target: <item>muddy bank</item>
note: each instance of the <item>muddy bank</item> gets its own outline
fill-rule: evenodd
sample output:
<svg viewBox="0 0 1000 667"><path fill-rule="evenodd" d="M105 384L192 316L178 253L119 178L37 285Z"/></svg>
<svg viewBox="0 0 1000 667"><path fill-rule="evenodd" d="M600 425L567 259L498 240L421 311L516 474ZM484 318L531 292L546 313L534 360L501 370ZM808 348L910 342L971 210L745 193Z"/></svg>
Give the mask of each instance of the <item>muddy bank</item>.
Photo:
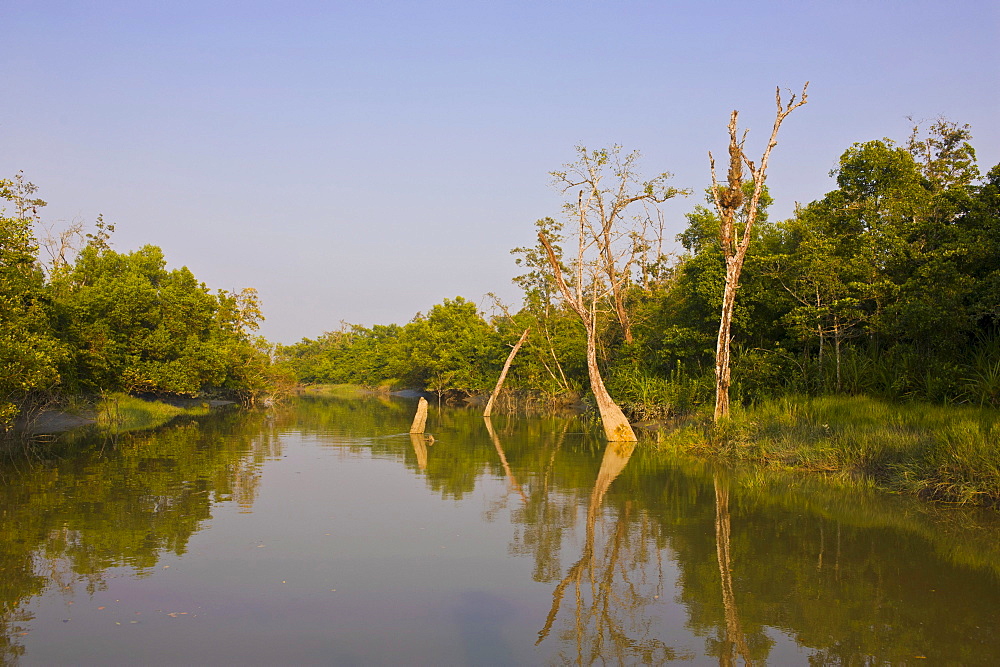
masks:
<svg viewBox="0 0 1000 667"><path fill-rule="evenodd" d="M21 435L37 435L61 433L77 428L97 423L96 414L90 413L73 414L56 410L45 410L26 419L20 419L14 424L13 433Z"/></svg>

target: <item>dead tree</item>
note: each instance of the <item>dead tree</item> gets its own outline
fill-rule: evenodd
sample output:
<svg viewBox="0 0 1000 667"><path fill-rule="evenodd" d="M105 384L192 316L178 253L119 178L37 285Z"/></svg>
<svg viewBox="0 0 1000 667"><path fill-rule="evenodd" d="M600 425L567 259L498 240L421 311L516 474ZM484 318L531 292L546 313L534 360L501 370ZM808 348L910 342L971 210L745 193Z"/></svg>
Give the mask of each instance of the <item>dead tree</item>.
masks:
<svg viewBox="0 0 1000 667"><path fill-rule="evenodd" d="M603 381L597 361L596 345L597 333L597 303L599 295L599 281L592 275L589 304L584 287L584 264L581 260L585 253L588 243L584 231L583 215L581 214L579 245L579 255L577 263L577 274L573 290L571 291L563 275L563 268L546 236L540 232L539 239L544 246L559 289L565 301L578 316L585 327L587 346L586 358L591 389L595 398L607 439L612 442L620 441L627 442L638 440L629 422L620 408L611 397Z"/></svg>
<svg viewBox="0 0 1000 667"><path fill-rule="evenodd" d="M513 347L504 365L494 389L489 398L484 410L483 416L487 418L491 416L494 403L501 391L507 374L515 356L527 338L531 328L527 328L523 333L519 340Z"/></svg>
<svg viewBox="0 0 1000 667"><path fill-rule="evenodd" d="M758 166L747 158L743 148L746 134L739 138L737 126L738 111L732 111L728 127L730 139L729 150L729 167L726 186L721 186L717 180L714 156L709 152L712 180L712 191L720 222L720 244L727 268L716 353L716 399L714 417L716 421L729 415L730 362L731 328L736 295L743 266L752 236L752 229L757 218L759 201L764 188L769 156L776 144L778 131L785 118L794 110L807 102L808 81L803 88L800 98L793 94L785 105L779 87L776 92L777 111L771 135ZM743 165L748 168L753 185L753 190L749 203L745 200L743 189ZM742 211L743 225L737 225L737 214Z"/></svg>
<svg viewBox="0 0 1000 667"><path fill-rule="evenodd" d="M626 293L636 266L642 262L645 249L651 245L645 238L648 215L638 217L638 226L626 217L626 213L637 205L656 206L679 194L688 192L665 185L671 174L664 172L648 181L640 181L636 173L636 163L641 155L636 150L622 157L621 147L616 145L608 149L589 151L584 146L576 146L579 161L564 166L563 170L551 172L557 186L564 193L582 188L588 206L572 212L585 217L595 253L594 266L606 282L611 303L627 343L633 342L632 326L625 302ZM566 206L572 211L572 204Z"/></svg>

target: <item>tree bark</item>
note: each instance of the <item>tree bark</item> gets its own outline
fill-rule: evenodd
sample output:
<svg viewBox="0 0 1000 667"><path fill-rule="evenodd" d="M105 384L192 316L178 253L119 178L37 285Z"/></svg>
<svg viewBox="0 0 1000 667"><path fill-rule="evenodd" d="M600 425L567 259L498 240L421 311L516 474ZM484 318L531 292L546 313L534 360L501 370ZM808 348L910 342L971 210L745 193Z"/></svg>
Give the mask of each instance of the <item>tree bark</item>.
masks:
<svg viewBox="0 0 1000 667"><path fill-rule="evenodd" d="M595 333L589 327L587 338L587 359L588 373L592 392L595 398L607 439L611 442L633 442L637 439L631 426L623 412L610 395L603 381L597 362Z"/></svg>
<svg viewBox="0 0 1000 667"><path fill-rule="evenodd" d="M491 416L494 403L498 395L501 390L507 374L514 358L521 347L526 340L531 328L525 330L518 342L514 346L507 358L494 389L485 407L483 415L485 417Z"/></svg>
<svg viewBox="0 0 1000 667"><path fill-rule="evenodd" d="M742 262L737 266L735 261L729 261L727 265L727 272L716 352L716 399L714 415L715 422L729 414L729 391L731 383L731 324L739 278L742 267Z"/></svg>

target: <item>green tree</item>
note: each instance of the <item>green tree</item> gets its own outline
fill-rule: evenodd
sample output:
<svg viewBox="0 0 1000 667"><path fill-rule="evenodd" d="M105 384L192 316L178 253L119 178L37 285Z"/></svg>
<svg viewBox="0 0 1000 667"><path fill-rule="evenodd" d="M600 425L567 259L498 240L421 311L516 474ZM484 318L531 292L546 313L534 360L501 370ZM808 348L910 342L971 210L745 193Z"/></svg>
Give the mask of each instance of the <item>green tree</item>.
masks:
<svg viewBox="0 0 1000 667"><path fill-rule="evenodd" d="M8 429L33 393L53 389L59 380L58 365L64 356L64 350L52 333L49 317L48 297L43 274L37 260L38 247L31 228L37 217L37 209L45 205L44 201L33 197L37 188L18 173L13 180L0 180L0 198L14 204L13 215L8 215L5 209L0 209L0 429Z"/></svg>
<svg viewBox="0 0 1000 667"><path fill-rule="evenodd" d="M420 385L441 393L447 390L455 390L466 393L488 391L497 378L504 354L495 330L480 315L475 304L457 296L454 300L446 299L440 304L433 306L426 316L419 314L403 329L400 340L408 370L408 377Z"/></svg>
<svg viewBox="0 0 1000 667"><path fill-rule="evenodd" d="M54 282L59 316L59 333L73 353L66 372L76 388L87 391L111 390L192 395L217 387L250 397L265 390L269 361L266 344L250 335L262 317L255 290L249 289L237 293L221 292L216 296L185 267L168 271L162 250L150 245L130 253L117 253L107 245L110 227L101 224L77 257L72 270Z"/></svg>

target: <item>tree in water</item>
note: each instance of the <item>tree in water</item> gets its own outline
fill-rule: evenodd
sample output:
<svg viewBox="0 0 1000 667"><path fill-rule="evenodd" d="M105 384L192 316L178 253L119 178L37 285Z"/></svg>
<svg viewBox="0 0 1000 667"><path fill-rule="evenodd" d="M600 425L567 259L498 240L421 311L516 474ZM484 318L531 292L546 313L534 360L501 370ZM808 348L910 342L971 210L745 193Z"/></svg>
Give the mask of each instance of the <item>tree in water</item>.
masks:
<svg viewBox="0 0 1000 667"><path fill-rule="evenodd" d="M642 259L647 243L635 229L631 229L624 216L627 210L637 204L657 205L683 192L665 184L671 174L663 173L648 181L640 181L635 173L636 151L621 157L619 147L591 151L577 146L579 160L552 174L564 193L579 188L577 205L567 204L567 210L577 218L577 253L569 268L565 267L545 231L540 231L539 238L563 300L579 317L586 331L588 376L608 441L635 441L636 437L627 419L606 388L597 363L598 307L603 301L609 302L621 327L626 342L632 342L631 326L625 305L625 294L634 270ZM613 181L611 187L604 183L605 179Z"/></svg>
<svg viewBox="0 0 1000 667"><path fill-rule="evenodd" d="M729 151L730 160L726 186L718 185L714 158L709 151L712 179L712 193L720 221L720 241L726 264L726 275L716 351L716 399L714 417L716 421L729 415L730 361L731 328L737 288L752 235L752 229L758 215L758 205L764 189L769 156L776 144L778 131L785 118L794 110L807 102L807 81L800 96L791 95L787 103L783 103L780 88L776 92L777 111L771 135L758 166L746 156L743 148L746 134L738 138L737 120L739 111L734 110L731 114L728 129L730 138ZM743 165L748 168L754 188L748 202L745 198L743 188ZM743 225L737 225L737 215L742 212Z"/></svg>

